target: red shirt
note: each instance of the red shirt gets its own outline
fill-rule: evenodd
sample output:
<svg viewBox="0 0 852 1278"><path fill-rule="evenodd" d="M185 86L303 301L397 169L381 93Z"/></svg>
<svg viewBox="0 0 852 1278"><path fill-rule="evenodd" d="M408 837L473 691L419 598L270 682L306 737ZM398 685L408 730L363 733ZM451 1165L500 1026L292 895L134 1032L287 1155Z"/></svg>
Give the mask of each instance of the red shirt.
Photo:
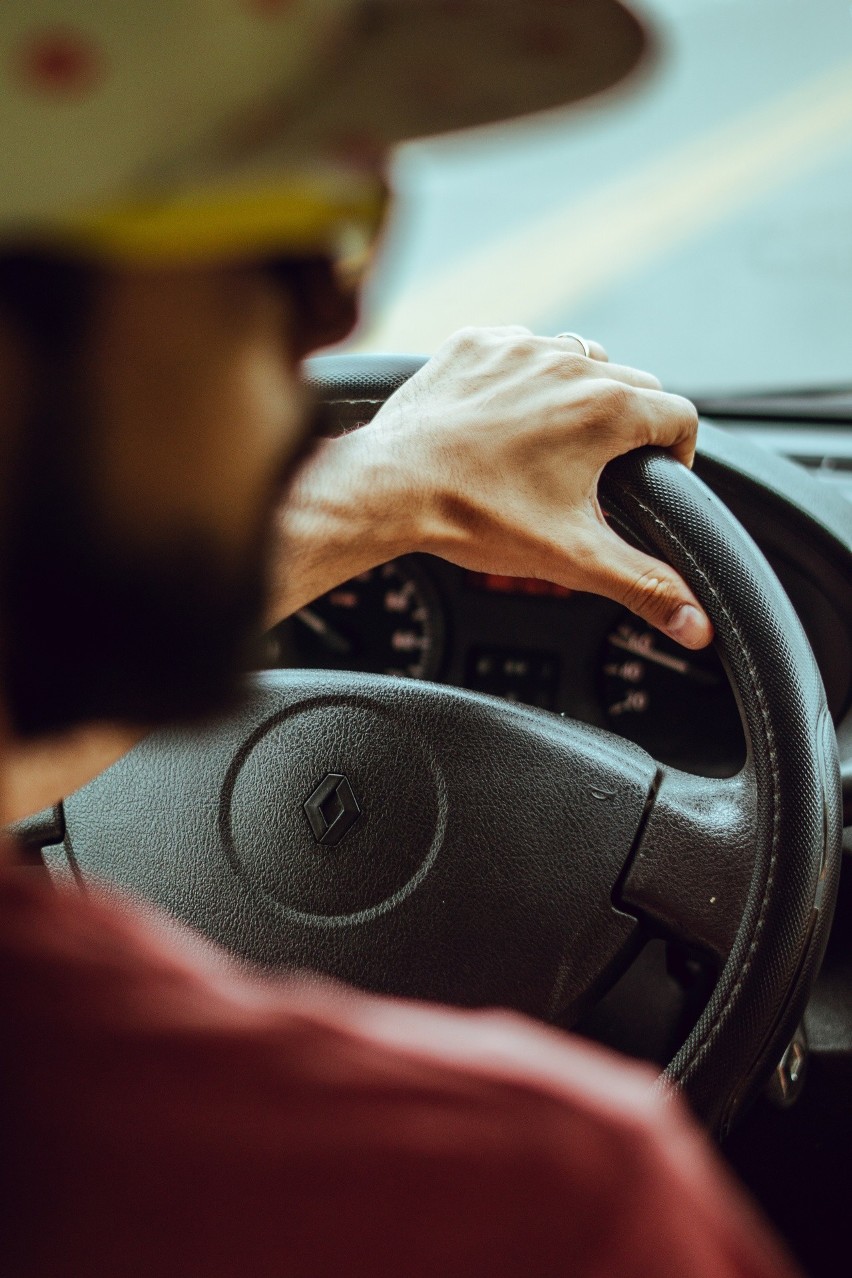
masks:
<svg viewBox="0 0 852 1278"><path fill-rule="evenodd" d="M276 981L239 971L210 945L117 897L56 891L34 871L8 868L0 872L0 998L3 1052L4 1273L8 1278L98 1275L291 1276L529 1276L712 1278L781 1278L793 1272L681 1108L658 1099L650 1072L590 1045L503 1012L470 1013L369 996L304 978Z"/></svg>

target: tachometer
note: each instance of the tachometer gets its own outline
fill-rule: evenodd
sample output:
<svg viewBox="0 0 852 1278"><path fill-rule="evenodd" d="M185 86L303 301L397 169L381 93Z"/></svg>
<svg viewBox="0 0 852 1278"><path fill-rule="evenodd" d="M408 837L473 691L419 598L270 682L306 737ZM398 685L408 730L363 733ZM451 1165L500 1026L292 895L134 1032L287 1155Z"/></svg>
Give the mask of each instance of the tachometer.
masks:
<svg viewBox="0 0 852 1278"><path fill-rule="evenodd" d="M661 761L686 770L709 775L730 775L737 771L745 759L745 743L737 706L722 664L712 647L696 652L686 650L626 611L607 637L602 661L601 686L605 714L612 730L638 743Z"/></svg>
<svg viewBox="0 0 852 1278"><path fill-rule="evenodd" d="M273 666L301 666L356 670L417 678L433 678L439 671L443 650L444 626L440 602L431 581L411 558L399 558L362 574L331 591L280 624L267 637L267 664Z"/></svg>

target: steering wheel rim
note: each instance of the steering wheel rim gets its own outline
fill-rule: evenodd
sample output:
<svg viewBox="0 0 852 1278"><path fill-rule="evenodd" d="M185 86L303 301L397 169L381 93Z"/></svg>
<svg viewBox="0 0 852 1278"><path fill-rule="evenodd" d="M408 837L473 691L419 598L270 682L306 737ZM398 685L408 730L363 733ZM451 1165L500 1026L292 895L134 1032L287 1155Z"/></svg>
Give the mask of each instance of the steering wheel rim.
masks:
<svg viewBox="0 0 852 1278"><path fill-rule="evenodd" d="M747 744L747 760L741 773L718 789L743 788L742 813L750 822L753 863L740 922L707 1007L664 1073L667 1080L685 1093L695 1110L724 1136L742 1108L781 1057L794 1032L822 960L833 913L839 877L842 818L836 740L817 665L796 613L763 554L727 508L697 478L669 468L664 477L662 458L640 453L620 459L607 471L601 487L616 527L676 567L696 592L715 625L717 647L737 698ZM644 894L639 873L634 882L632 900L637 904ZM680 897L686 909L693 882Z"/></svg>
<svg viewBox="0 0 852 1278"><path fill-rule="evenodd" d="M433 785L436 818L423 818L430 843L455 780L435 764L434 754L475 719L532 769L546 756L552 769L579 771L559 820L591 805L586 836L594 846L581 865L583 882L597 874L594 891L614 907L610 941L599 941L598 968L571 992L578 1006L613 975L630 944L625 918L652 920L667 933L701 946L719 959L720 975L702 1015L663 1074L662 1085L682 1092L702 1120L722 1136L781 1056L797 1025L825 947L838 884L842 820L836 741L816 663L794 610L762 554L724 505L692 474L660 452L642 449L609 465L600 490L610 519L624 535L673 564L693 587L715 624L718 648L738 698L748 749L743 772L725 781L696 778L662 766L622 739L573 724L560 735L551 717L443 687L325 674L260 680L248 711L231 721L229 745L223 748L225 728L212 729L206 748L222 765L204 815L194 811L182 771L199 735L164 734L151 740L65 803L66 851L81 876L108 877L153 899L226 943L252 929L258 877L279 872L235 852L234 813L255 800L239 797L250 773L255 791L269 796L269 768L295 738L293 725L313 714L311 734L349 705L343 732L359 742L389 734L396 703L402 742L420 741L423 761L394 783ZM345 356L311 360L308 378L344 426L366 420L424 361L414 358ZM210 857L218 847L246 893L239 903L218 885L210 889L210 905L200 908L177 875L184 856ZM162 796L165 776L177 798L163 803L163 822L153 821L143 857L125 855L151 817L152 794ZM314 965L301 940L286 956L351 979L354 969L339 957ZM354 970L358 983L406 994L424 991L393 987L394 955L386 955L390 979L363 979L364 955ZM422 859L404 879L409 896L431 877L435 857ZM373 876L392 875L381 889L389 901L403 891L391 868L376 860ZM560 901L582 936L581 909L564 894ZM300 910L281 911L280 884L276 909L296 929ZM603 817L598 799L618 791ZM265 959L282 961L275 940ZM465 768L477 769L475 753L467 750ZM317 917L336 918L326 900ZM390 770L405 744L388 753ZM487 771L476 784L489 786Z"/></svg>
<svg viewBox="0 0 852 1278"><path fill-rule="evenodd" d="M824 953L839 880L842 819L836 740L819 672L799 619L769 564L742 526L700 481L677 470L649 449L618 458L605 472L600 486L610 520L628 539L674 564L693 588L715 624L717 645L737 696L749 753L740 780L751 780L760 791L753 795L757 854L742 923L705 1010L664 1073L664 1081L685 1092L695 1111L723 1135L749 1097L781 1056L796 1027ZM324 400L344 406L349 419L367 415L423 363L380 356L355 359L319 358L311 363L311 380ZM644 875L625 875L625 904L649 903ZM747 1016L754 1026L743 1036L738 1023ZM694 897L708 885L692 882L688 891ZM737 549L732 562L725 562L732 547ZM778 678L787 671L798 678Z"/></svg>

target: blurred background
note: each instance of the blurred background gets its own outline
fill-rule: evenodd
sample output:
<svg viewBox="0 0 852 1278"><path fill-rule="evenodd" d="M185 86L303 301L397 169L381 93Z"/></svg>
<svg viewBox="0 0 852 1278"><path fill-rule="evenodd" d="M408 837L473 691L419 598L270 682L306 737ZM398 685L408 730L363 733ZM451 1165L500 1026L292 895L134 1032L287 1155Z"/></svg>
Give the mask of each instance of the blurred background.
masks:
<svg viewBox="0 0 852 1278"><path fill-rule="evenodd" d="M643 0L633 5L657 35L657 55L629 85L582 107L450 140L411 144L397 151L392 174L398 202L368 295L363 323L348 349L429 353L454 329L468 323L520 323L545 334L571 328L604 342L614 359L653 370L669 387L693 394L843 387L852 384L852 10L848 0Z"/></svg>

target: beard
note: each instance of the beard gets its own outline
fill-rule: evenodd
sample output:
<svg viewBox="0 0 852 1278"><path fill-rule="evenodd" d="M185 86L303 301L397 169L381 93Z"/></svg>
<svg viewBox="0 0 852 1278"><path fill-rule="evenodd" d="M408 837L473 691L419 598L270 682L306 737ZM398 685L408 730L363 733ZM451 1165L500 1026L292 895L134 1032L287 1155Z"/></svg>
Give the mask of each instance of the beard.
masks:
<svg viewBox="0 0 852 1278"><path fill-rule="evenodd" d="M236 701L240 673L250 665L251 643L264 600L261 551L248 558L242 575L225 574L202 538L187 537L151 554L110 544L108 531L52 513L31 520L27 541L18 547L4 591L5 637L3 680L11 727L22 738L57 732L87 721L109 721L151 727L225 711Z"/></svg>
<svg viewBox="0 0 852 1278"><path fill-rule="evenodd" d="M54 733L85 722L112 721L150 728L227 711L237 702L243 673L253 663L265 597L273 512L292 473L309 450L306 444L283 467L258 502L255 528L247 535L240 563L225 555L215 535L192 527L155 546L117 534L102 515L87 458L88 430L73 393L65 393L59 405L56 392L38 395L10 479L5 551L0 569L0 605L2 609L2 679L10 725L21 739Z"/></svg>

